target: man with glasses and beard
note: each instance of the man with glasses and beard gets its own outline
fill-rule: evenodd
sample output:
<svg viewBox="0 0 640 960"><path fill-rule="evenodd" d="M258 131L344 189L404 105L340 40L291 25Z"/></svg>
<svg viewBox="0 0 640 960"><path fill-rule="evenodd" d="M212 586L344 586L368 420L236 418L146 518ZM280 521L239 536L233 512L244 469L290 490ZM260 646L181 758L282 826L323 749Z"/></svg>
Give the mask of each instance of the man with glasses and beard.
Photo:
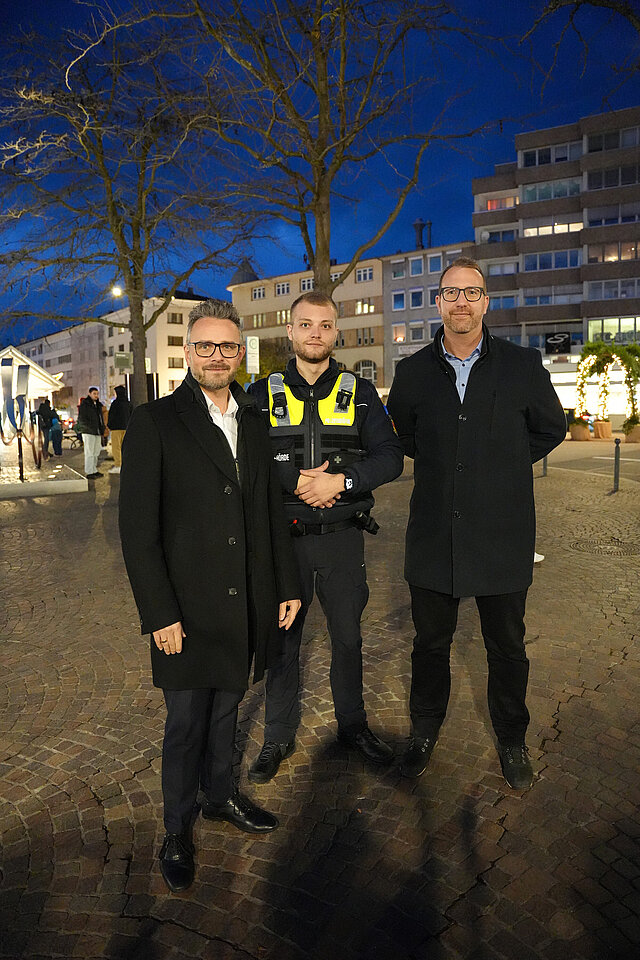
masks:
<svg viewBox="0 0 640 960"><path fill-rule="evenodd" d="M292 538L292 550L299 566L302 588L302 609L268 675L266 684L264 745L248 772L251 781L264 784L275 776L282 761L293 753L299 719L299 654L304 618L316 591L326 617L331 643L330 681L338 727L338 740L373 764L389 764L393 750L369 728L363 700L362 660L360 622L369 594L366 578L363 529L375 533L378 527L369 514L374 502L370 491L400 475L403 467L402 449L373 384L347 371L341 371L331 356L337 337L336 306L331 298L320 292L305 293L292 304L287 332L294 354L283 373L273 373L250 388L270 430L273 458L282 487Z"/></svg>
<svg viewBox="0 0 640 960"><path fill-rule="evenodd" d="M291 627L300 606L298 578L292 559L279 484L272 468L269 438L259 411L233 379L244 355L239 315L229 302L208 299L190 312L184 351L190 371L174 394L136 408L124 438L120 493L120 528L124 557L144 633L149 633L154 686L162 687L167 709L162 764L165 836L160 855L161 872L171 891L185 890L194 877L193 822L198 811L197 794L201 786L200 806L204 819L225 820L244 831L259 834L276 829L278 820L238 793L231 771L238 705L247 686L252 660L255 680L260 679L280 648L282 634Z"/></svg>
<svg viewBox="0 0 640 960"><path fill-rule="evenodd" d="M410 705L412 732L401 770L406 777L419 777L426 769L447 709L450 690L450 653L460 597L475 597L487 654L489 707L504 778L516 790L531 786L533 773L524 738L530 717L525 703L529 666L524 646L526 593L532 580L535 526L532 466L565 439L565 415L537 350L523 348L493 336L482 320L490 304L481 267L470 258L459 258L444 270L436 302L443 322L432 343L399 363L387 405L407 455L414 458L414 486L406 538L405 576L410 586L415 636L413 648Z"/></svg>

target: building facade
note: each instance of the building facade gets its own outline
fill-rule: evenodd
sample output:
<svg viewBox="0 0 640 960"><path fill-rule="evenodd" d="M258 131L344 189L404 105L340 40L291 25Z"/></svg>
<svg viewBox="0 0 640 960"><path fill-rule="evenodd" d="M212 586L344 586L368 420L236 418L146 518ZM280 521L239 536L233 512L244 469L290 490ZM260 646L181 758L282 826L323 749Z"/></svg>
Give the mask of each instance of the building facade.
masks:
<svg viewBox="0 0 640 960"><path fill-rule="evenodd" d="M473 180L475 257L485 265L491 302L487 320L495 334L541 350L552 370L552 379L565 406L573 406L576 361L584 342L601 340L617 343L640 343L640 108L631 108L581 119L575 123L521 134L515 137L516 160L496 166L494 175ZM623 402L622 373L614 373L612 379L612 409Z"/></svg>
<svg viewBox="0 0 640 960"><path fill-rule="evenodd" d="M131 338L128 307L124 307L104 315L102 319L109 322L84 322L65 329L21 344L20 350L53 375L61 374L65 387L54 395L55 405L61 410L66 409L73 417L81 397L86 395L89 386L97 385L102 401L112 399L115 386L124 383L127 375L132 372ZM169 395L181 382L187 372L183 348L189 311L204 298L188 292L178 292L170 304L147 331L146 371L153 376L157 396ZM149 319L161 301L155 298L147 298L143 305L145 320Z"/></svg>
<svg viewBox="0 0 640 960"><path fill-rule="evenodd" d="M338 309L338 336L334 355L338 363L369 380L378 388L385 387L383 295L382 265L379 258L371 258L360 261L353 272L334 289L333 297ZM287 342L286 325L290 318L290 305L302 294L314 289L313 272L308 270L259 279L246 262L232 278L227 288L232 296L232 301L242 318L245 334L255 334L261 339L276 338ZM333 264L331 278L339 278L347 264Z"/></svg>
<svg viewBox="0 0 640 960"><path fill-rule="evenodd" d="M395 254L381 257L383 278L384 356L385 384L390 387L398 360L415 352L431 341L441 323L435 302L442 270L460 256L470 256L473 251L473 245L469 240L456 244L417 249L406 253L399 252Z"/></svg>

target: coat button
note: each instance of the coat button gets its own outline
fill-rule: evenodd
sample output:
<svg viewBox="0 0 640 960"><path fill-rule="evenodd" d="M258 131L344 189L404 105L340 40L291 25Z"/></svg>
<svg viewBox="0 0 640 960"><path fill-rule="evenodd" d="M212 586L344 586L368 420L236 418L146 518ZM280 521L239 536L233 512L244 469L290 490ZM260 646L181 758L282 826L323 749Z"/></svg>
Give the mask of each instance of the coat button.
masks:
<svg viewBox="0 0 640 960"><path fill-rule="evenodd" d="M465 468L464 467L462 463L457 463L456 466L456 471L460 472L461 471Z"/></svg>
<svg viewBox="0 0 640 960"><path fill-rule="evenodd" d="M228 595L231 596L236 596L238 592L236 587L231 587L229 588L228 589Z"/></svg>
<svg viewBox="0 0 640 960"><path fill-rule="evenodd" d="M455 519L459 519L461 515L459 511L455 510L453 512L453 516Z"/></svg>
<svg viewBox="0 0 640 960"><path fill-rule="evenodd" d="M467 419L467 417L465 415L461 414L459 414L459 418L458 416L459 421L466 421Z"/></svg>
<svg viewBox="0 0 640 960"><path fill-rule="evenodd" d="M233 491L233 489L230 485L226 485L228 486L225 486L224 491L223 491L225 495L231 495Z"/></svg>
<svg viewBox="0 0 640 960"><path fill-rule="evenodd" d="M231 545L236 545L237 541L235 537L229 537L228 540L228 544Z"/></svg>

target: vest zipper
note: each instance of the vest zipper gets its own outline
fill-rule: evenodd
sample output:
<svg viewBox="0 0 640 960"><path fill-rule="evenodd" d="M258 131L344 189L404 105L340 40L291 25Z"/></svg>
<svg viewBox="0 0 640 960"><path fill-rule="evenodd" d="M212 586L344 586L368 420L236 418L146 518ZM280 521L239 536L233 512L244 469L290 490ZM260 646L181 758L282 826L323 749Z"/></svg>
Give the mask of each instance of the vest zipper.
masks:
<svg viewBox="0 0 640 960"><path fill-rule="evenodd" d="M314 398L314 392L312 387L309 392L309 397L310 433L310 465L313 469L316 465L316 432L317 428L315 412L316 412L316 404Z"/></svg>

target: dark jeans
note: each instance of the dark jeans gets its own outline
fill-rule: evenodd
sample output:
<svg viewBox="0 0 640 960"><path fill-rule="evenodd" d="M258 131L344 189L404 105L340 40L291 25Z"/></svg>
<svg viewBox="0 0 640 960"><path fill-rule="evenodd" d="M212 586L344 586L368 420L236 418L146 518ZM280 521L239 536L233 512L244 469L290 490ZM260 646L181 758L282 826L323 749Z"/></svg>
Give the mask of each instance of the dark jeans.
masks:
<svg viewBox="0 0 640 960"><path fill-rule="evenodd" d="M165 830L170 833L180 833L188 829L191 822L199 785L212 803L223 803L233 791L232 765L238 707L243 694L212 689L180 690L163 689L167 709L162 760L162 782Z"/></svg>
<svg viewBox="0 0 640 960"><path fill-rule="evenodd" d="M50 438L53 448L55 455L60 456L62 453L62 436L63 436L61 431L50 431Z"/></svg>
<svg viewBox="0 0 640 960"><path fill-rule="evenodd" d="M529 666L524 644L524 616L527 590L508 594L476 597L488 662L488 702L491 719L498 742L504 745L523 744L529 721L529 714L525 703ZM457 622L459 598L411 585L412 613L416 633L412 656L412 675L410 699L410 709L413 731L417 736L435 739L445 717L450 693L450 649Z"/></svg>
<svg viewBox="0 0 640 960"><path fill-rule="evenodd" d="M292 538L292 548L296 554L302 587L302 607L289 631L284 631L283 648L279 657L269 669L266 682L265 739L285 743L293 739L300 720L299 696L299 654L305 618L315 590L326 618L332 649L330 680L336 717L340 728L346 730L361 730L366 724L362 687L362 664L360 622L369 594L366 578L363 532L353 527L332 533Z"/></svg>

